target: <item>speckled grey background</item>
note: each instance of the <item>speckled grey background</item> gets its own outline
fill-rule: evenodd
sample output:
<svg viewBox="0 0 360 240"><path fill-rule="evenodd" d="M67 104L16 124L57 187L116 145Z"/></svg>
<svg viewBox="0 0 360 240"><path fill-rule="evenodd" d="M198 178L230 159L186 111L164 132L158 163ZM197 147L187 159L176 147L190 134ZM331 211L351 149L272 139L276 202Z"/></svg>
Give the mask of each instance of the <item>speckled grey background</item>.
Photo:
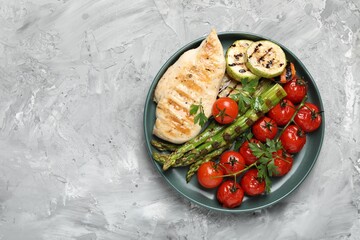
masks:
<svg viewBox="0 0 360 240"><path fill-rule="evenodd" d="M0 239L76 239L80 240L115 239L360 239L359 211L360 207L360 103L360 63L360 2L356 0L283 1L187 0L180 1L168 0L87 0L0 0ZM149 87L160 66L180 47L192 40L208 33L213 26L219 31L243 31L261 34L280 42L294 52L306 66L315 79L323 98L326 115L326 133L323 148L314 169L300 188L279 204L254 214L226 215L203 209L178 196L165 182L153 166L146 153L142 123L144 102Z"/></svg>

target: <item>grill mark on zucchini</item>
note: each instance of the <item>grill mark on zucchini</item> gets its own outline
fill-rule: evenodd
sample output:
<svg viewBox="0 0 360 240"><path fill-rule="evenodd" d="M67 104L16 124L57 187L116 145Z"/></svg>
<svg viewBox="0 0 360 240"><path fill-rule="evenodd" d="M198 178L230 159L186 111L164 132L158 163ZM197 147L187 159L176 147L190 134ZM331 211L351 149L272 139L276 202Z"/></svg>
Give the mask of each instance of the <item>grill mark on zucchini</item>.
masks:
<svg viewBox="0 0 360 240"><path fill-rule="evenodd" d="M252 73L248 68L246 64L247 64L247 56L246 51L247 49L253 42L249 40L237 40L230 46L226 53L227 68L227 72L230 77L239 82L244 79L253 80L258 80L260 77Z"/></svg>
<svg viewBox="0 0 360 240"><path fill-rule="evenodd" d="M228 66L238 66L246 64L244 63L230 63L232 64L228 64Z"/></svg>
<svg viewBox="0 0 360 240"><path fill-rule="evenodd" d="M286 57L283 51L279 46L272 42L265 40L264 40L251 44L246 53L248 57L248 61L246 63L246 67L253 73L259 76L266 78L272 78L278 76L283 72L285 68L284 61L286 61Z"/></svg>
<svg viewBox="0 0 360 240"><path fill-rule="evenodd" d="M258 60L259 64L261 62L259 61L264 61L265 56L269 54L272 49L272 47L268 49L265 53L265 54L262 55Z"/></svg>
<svg viewBox="0 0 360 240"><path fill-rule="evenodd" d="M262 45L260 42L255 48L251 55L250 54L249 58L252 58L252 55L257 52L258 52L260 46L262 46Z"/></svg>
<svg viewBox="0 0 360 240"><path fill-rule="evenodd" d="M243 57L243 53L238 53L240 54L234 54L234 56L236 59L237 60L241 57Z"/></svg>

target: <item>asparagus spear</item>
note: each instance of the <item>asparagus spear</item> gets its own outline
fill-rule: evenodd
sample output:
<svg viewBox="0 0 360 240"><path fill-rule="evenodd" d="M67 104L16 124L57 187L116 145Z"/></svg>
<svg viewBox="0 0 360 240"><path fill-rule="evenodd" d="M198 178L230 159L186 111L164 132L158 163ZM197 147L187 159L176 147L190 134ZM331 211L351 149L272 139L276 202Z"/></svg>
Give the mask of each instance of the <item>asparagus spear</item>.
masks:
<svg viewBox="0 0 360 240"><path fill-rule="evenodd" d="M192 176L196 173L200 166L200 165L204 163L212 160L218 157L226 150L230 147L230 144L228 144L223 147L218 149L217 149L210 153L206 155L202 158L191 165L187 173L186 178L187 183L190 181Z"/></svg>
<svg viewBox="0 0 360 240"><path fill-rule="evenodd" d="M160 141L155 139L152 139L151 142L152 146L154 146L157 150L162 151L168 151L172 152L178 149L181 145L174 144L167 142Z"/></svg>
<svg viewBox="0 0 360 240"><path fill-rule="evenodd" d="M187 152L192 150L206 141L211 141L211 138L216 135L223 131L227 126L218 124L213 120L203 132L196 137L189 141L184 144L175 151L169 156L170 161L166 161L169 166L166 169L171 166ZM263 79L259 84L256 90L253 95L254 98L259 96L264 93L268 90L273 86L273 82L269 80ZM243 92L238 87L234 94L229 96L237 101L240 94L247 94L249 93ZM250 106L250 105L246 106L246 111Z"/></svg>
<svg viewBox="0 0 360 240"><path fill-rule="evenodd" d="M273 107L283 98L286 96L286 92L284 90L279 84L276 84L264 93L260 95L257 102L255 101L254 107L250 109L243 115L238 118L234 122L214 136L210 138L203 144L199 146L193 147L189 147L189 149L192 149L192 153L196 154L199 156L206 154L214 150L222 147L231 142L242 133L249 128L252 124ZM174 154L171 154L165 162L163 166L163 170L166 170L173 165L178 157Z"/></svg>
<svg viewBox="0 0 360 240"><path fill-rule="evenodd" d="M194 138L185 143L179 148L175 151L169 155L169 159L172 158L170 166L174 164L176 160L177 159L181 158L185 153L193 149L198 146L204 142L208 139L215 135L226 127L227 126L217 124L214 120L212 120L205 130L197 136Z"/></svg>
<svg viewBox="0 0 360 240"><path fill-rule="evenodd" d="M153 151L152 155L153 159L161 164L164 164L166 160L169 155L170 154L166 154Z"/></svg>
<svg viewBox="0 0 360 240"><path fill-rule="evenodd" d="M182 158L177 159L172 167L176 167L187 166L197 161L197 155L192 153L186 153L186 154L181 157Z"/></svg>

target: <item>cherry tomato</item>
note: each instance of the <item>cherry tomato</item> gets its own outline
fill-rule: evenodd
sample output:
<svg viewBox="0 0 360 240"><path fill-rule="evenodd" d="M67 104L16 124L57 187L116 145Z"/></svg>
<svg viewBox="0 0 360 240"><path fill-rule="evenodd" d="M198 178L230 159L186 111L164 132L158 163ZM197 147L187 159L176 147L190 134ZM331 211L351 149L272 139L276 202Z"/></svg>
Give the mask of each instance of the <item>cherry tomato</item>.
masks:
<svg viewBox="0 0 360 240"><path fill-rule="evenodd" d="M317 106L311 103L307 102L304 106L300 108L297 114L294 119L295 123L303 130L306 132L312 132L319 128L319 127L321 123L322 119L321 115Z"/></svg>
<svg viewBox="0 0 360 240"><path fill-rule="evenodd" d="M225 174L230 174L238 172L244 169L245 165L245 161L243 157L239 152L233 151L227 151L223 153L220 158L220 164L224 170Z"/></svg>
<svg viewBox="0 0 360 240"><path fill-rule="evenodd" d="M243 156L246 165L250 165L257 161L258 159L257 157L253 155L252 151L249 146L249 143L259 143L260 141L254 138L253 138L249 140L251 141L245 141L241 146L239 150L240 154Z"/></svg>
<svg viewBox="0 0 360 240"><path fill-rule="evenodd" d="M278 129L276 122L272 119L268 117L265 116L256 121L252 127L252 133L254 134L255 138L262 142L266 142L266 139L272 139L276 136Z"/></svg>
<svg viewBox="0 0 360 240"><path fill-rule="evenodd" d="M291 154L299 152L302 149L306 142L306 136L303 130L301 130L298 126L294 125L289 125L284 131L280 137L281 138L279 138L282 144L284 149L289 153Z"/></svg>
<svg viewBox="0 0 360 240"><path fill-rule="evenodd" d="M296 110L294 105L290 100L284 99L274 107L268 112L268 116L274 120L277 124L279 126L284 126L290 121Z"/></svg>
<svg viewBox="0 0 360 240"><path fill-rule="evenodd" d="M283 86L283 87L287 94L288 95L284 98L289 100L294 104L300 103L305 96L307 92L307 85L305 81L304 80L297 77L296 77L290 81Z"/></svg>
<svg viewBox="0 0 360 240"><path fill-rule="evenodd" d="M234 121L237 116L238 112L238 106L236 102L232 99L228 97L223 97L218 99L217 99L213 105L212 110L212 114L216 121L221 124L228 124Z"/></svg>
<svg viewBox="0 0 360 240"><path fill-rule="evenodd" d="M276 165L276 169L275 173L272 174L272 176L283 176L288 173L291 169L293 164L293 159L291 156L281 149L275 153L273 154L274 162L275 167Z"/></svg>
<svg viewBox="0 0 360 240"><path fill-rule="evenodd" d="M217 191L217 198L220 203L223 207L229 208L233 208L238 206L242 203L244 195L244 191L243 190L239 184L231 180L225 180L219 187Z"/></svg>
<svg viewBox="0 0 360 240"><path fill-rule="evenodd" d="M224 175L224 173L222 169L219 165L212 161L211 161L201 164L197 172L197 178L200 185L206 188L214 188L220 185L223 179L222 175Z"/></svg>
<svg viewBox="0 0 360 240"><path fill-rule="evenodd" d="M261 194L265 192L265 190L266 186L265 181L258 179L258 170L256 169L251 169L246 172L245 173L240 182L240 184L244 191L246 195L252 196L256 196Z"/></svg>

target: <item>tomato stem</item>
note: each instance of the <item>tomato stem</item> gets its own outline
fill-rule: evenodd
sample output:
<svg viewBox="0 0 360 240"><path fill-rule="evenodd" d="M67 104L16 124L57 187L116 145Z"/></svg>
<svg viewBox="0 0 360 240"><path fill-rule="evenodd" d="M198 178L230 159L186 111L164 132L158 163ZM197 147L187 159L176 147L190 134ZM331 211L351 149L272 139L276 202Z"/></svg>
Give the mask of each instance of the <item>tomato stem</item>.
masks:
<svg viewBox="0 0 360 240"><path fill-rule="evenodd" d="M256 163L257 162L253 163L241 170L234 173L222 175L220 176L214 176L214 178L223 177L232 177L232 176L236 178L237 175L241 174L241 173L246 171L252 167L257 165L256 164Z"/></svg>
<svg viewBox="0 0 360 240"><path fill-rule="evenodd" d="M298 107L296 109L294 113L289 121L282 129L280 133L276 139L276 142L278 142L281 136L285 130L290 124L294 122L294 119L298 112L299 112L300 108L304 106L307 99L307 95L305 95Z"/></svg>

